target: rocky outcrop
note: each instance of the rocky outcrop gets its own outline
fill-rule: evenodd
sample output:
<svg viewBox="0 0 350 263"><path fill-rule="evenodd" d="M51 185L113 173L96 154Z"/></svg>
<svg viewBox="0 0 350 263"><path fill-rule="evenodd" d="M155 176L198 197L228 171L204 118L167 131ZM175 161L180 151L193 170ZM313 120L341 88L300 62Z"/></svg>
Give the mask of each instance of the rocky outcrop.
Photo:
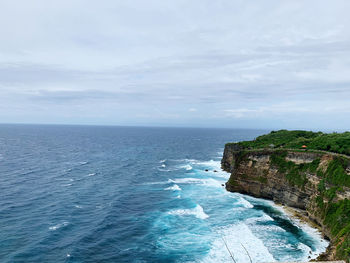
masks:
<svg viewBox="0 0 350 263"><path fill-rule="evenodd" d="M308 217L315 222L322 228L324 235L332 241L332 235L329 228L324 223L324 217L322 217L321 209L317 202L321 178L317 175L317 171L325 171L330 161L334 158L334 154L329 154L322 152L315 152L268 149L244 149L238 144L227 144L225 148L222 163L222 168L226 171L231 173L230 179L226 184L227 191L237 192L254 196L254 197L270 199L278 203L297 208L306 210ZM335 248L331 243L326 256L324 254L322 259L332 260L336 259L335 252ZM337 195L334 200L347 198L350 191L344 191L343 196Z"/></svg>
<svg viewBox="0 0 350 263"><path fill-rule="evenodd" d="M306 209L309 199L315 194L315 190L320 180L315 174L308 174L307 178L311 183L302 188L296 186L292 186L283 174L279 173L278 168L270 164L270 160L271 154L275 151L269 150L264 150L260 151L247 151L242 158L242 151L226 151L222 163L223 169L232 173L230 180L226 185L227 190L234 192L238 192L251 195L257 197L271 199L278 203L282 203L297 208ZM320 154L297 152L288 152L285 160L294 162L298 164L303 163L309 163L322 156L318 155Z"/></svg>

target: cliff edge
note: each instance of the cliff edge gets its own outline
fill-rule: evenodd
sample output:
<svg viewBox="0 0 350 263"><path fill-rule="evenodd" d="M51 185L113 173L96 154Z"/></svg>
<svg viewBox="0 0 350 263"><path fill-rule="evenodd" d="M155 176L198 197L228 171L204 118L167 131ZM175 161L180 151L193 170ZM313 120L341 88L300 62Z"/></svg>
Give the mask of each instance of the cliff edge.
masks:
<svg viewBox="0 0 350 263"><path fill-rule="evenodd" d="M273 200L278 203L305 210L309 218L321 226L324 235L330 239L331 243L326 253L320 256L318 260L328 260L343 259L350 263L350 158L344 155L316 150L294 149L286 149L272 144L267 148L261 148L247 147L241 143L230 143L225 146L222 162L222 169L231 173L230 180L225 184L228 191L236 192Z"/></svg>

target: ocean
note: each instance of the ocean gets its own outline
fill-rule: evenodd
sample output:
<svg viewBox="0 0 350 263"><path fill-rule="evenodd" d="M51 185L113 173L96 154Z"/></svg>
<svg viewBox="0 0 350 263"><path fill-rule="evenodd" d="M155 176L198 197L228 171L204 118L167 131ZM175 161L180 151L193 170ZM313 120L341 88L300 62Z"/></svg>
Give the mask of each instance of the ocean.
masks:
<svg viewBox="0 0 350 263"><path fill-rule="evenodd" d="M0 262L233 262L229 250L237 263L249 262L248 253L253 262L286 261L306 261L324 251L328 244L315 229L290 218L273 202L226 191L223 185L230 176L219 168L225 143L252 139L266 132L261 130L122 127L39 125L0 125Z"/></svg>

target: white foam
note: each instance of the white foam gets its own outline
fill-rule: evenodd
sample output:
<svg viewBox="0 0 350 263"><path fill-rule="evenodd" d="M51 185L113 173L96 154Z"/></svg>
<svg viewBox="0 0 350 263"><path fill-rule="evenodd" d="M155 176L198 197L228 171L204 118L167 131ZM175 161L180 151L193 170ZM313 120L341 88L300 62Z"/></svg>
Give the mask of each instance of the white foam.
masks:
<svg viewBox="0 0 350 263"><path fill-rule="evenodd" d="M194 163L199 161L195 159L173 159L173 161L180 162L187 162Z"/></svg>
<svg viewBox="0 0 350 263"><path fill-rule="evenodd" d="M162 164L161 167L165 168L167 166L164 164Z"/></svg>
<svg viewBox="0 0 350 263"><path fill-rule="evenodd" d="M70 223L66 221L64 222L63 222L54 226L49 227L49 231L50 230L54 231L62 227L64 227L68 225Z"/></svg>
<svg viewBox="0 0 350 263"><path fill-rule="evenodd" d="M91 173L86 176L95 176L97 174L95 173Z"/></svg>
<svg viewBox="0 0 350 263"><path fill-rule="evenodd" d="M190 163L193 165L201 165L203 170L203 167L210 169L210 171L208 172L212 172L215 170L214 176L223 178L228 179L230 175L230 173L226 173L228 172L222 170L221 167L221 161L217 160L203 161L194 160ZM213 175L212 173L210 173L208 174Z"/></svg>
<svg viewBox="0 0 350 263"><path fill-rule="evenodd" d="M225 240L227 246L233 255L234 258L237 263L244 263L251 262L243 246L246 248L253 262L274 262L275 260L271 254L260 239L255 236L246 224L242 223L237 223L239 224L232 225L219 229L218 230L218 236L213 242L209 253L201 262L209 263L226 262L231 262L232 260L228 251L225 245L224 240Z"/></svg>
<svg viewBox="0 0 350 263"><path fill-rule="evenodd" d="M170 172L176 170L174 169L164 169L164 167L160 167L162 168L158 168L158 171L163 172Z"/></svg>
<svg viewBox="0 0 350 263"><path fill-rule="evenodd" d="M160 160L160 163L163 163L167 161L167 159L162 159L164 160Z"/></svg>
<svg viewBox="0 0 350 263"><path fill-rule="evenodd" d="M214 179L210 178L203 179L197 178L178 178L176 179L170 179L169 178L168 183L185 184L202 184L207 186L220 187L221 187L222 182L220 182Z"/></svg>
<svg viewBox="0 0 350 263"><path fill-rule="evenodd" d="M210 167L214 168L218 170L221 169L221 165L220 161L210 160L208 161L194 161L193 164L201 165L203 166Z"/></svg>
<svg viewBox="0 0 350 263"><path fill-rule="evenodd" d="M248 199L256 200L260 202L273 207L291 220L293 224L302 229L302 231L311 237L313 241L313 245L316 247L315 251L312 251L310 247L302 243L298 243L298 248L303 251L304 259L300 259L301 261L303 260L307 261L308 260L317 258L321 253L325 252L329 244L329 242L322 238L322 234L318 229L314 228L307 224L294 217L290 217L282 207L277 205L273 202L274 201L257 199L253 197L245 197ZM286 231L280 227L268 226L264 226L264 229L271 228L275 231L284 232ZM293 260L293 258L287 258L283 261Z"/></svg>
<svg viewBox="0 0 350 263"><path fill-rule="evenodd" d="M173 186L165 188L164 190L168 190L179 191L183 190L176 184L173 185Z"/></svg>
<svg viewBox="0 0 350 263"><path fill-rule="evenodd" d="M186 165L182 167L184 168L188 171L193 169L191 165Z"/></svg>
<svg viewBox="0 0 350 263"><path fill-rule="evenodd" d="M244 207L245 208L253 208L254 206L248 201L242 197L239 197L239 198L236 204L240 204L239 205Z"/></svg>
<svg viewBox="0 0 350 263"><path fill-rule="evenodd" d="M168 184L170 179L167 181L163 181L149 182L143 183L140 185L157 185Z"/></svg>
<svg viewBox="0 0 350 263"><path fill-rule="evenodd" d="M79 205L74 205L75 208L81 209L83 207Z"/></svg>
<svg viewBox="0 0 350 263"><path fill-rule="evenodd" d="M255 226L257 222L263 222L274 221L274 219L270 217L270 216L266 214L262 214L261 216L256 217L252 217L245 220L246 223L250 225L250 224ZM265 229L272 227L274 229L277 227L274 225L271 226L264 226L264 230Z"/></svg>
<svg viewBox="0 0 350 263"><path fill-rule="evenodd" d="M292 222L296 224L299 228L301 228L303 232L307 233L308 235L312 237L314 243L315 249L316 247L315 251L312 251L311 248L306 245L302 243L298 244L299 249L304 251L305 259L305 260L309 258L307 257L310 256L310 259L314 259L318 257L321 253L325 252L329 244L328 240L323 239L322 236L321 232L317 229L312 227L296 218L291 218Z"/></svg>
<svg viewBox="0 0 350 263"><path fill-rule="evenodd" d="M202 207L200 205L196 205L196 207L191 209L181 209L173 210L169 212L168 213L172 215L184 216L189 215L193 215L198 218L201 219L205 219L209 217L204 211Z"/></svg>
<svg viewBox="0 0 350 263"><path fill-rule="evenodd" d="M82 161L78 163L81 165L85 165L89 163L88 161Z"/></svg>

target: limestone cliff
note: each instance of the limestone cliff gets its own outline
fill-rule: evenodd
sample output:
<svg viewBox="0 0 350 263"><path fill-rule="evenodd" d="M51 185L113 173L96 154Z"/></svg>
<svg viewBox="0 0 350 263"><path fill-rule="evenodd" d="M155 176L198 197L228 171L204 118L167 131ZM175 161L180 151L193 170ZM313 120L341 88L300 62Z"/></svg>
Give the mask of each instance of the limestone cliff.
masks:
<svg viewBox="0 0 350 263"><path fill-rule="evenodd" d="M341 202L346 202L345 206L349 206L350 193L350 189L344 186L340 187L338 183L330 177L331 169L337 161L339 157L334 154L322 152L314 152L295 150L271 149L245 149L239 144L227 144L225 148L222 163L222 168L231 174L229 181L226 184L226 190L234 192L238 192L251 195L257 197L270 199L289 206L306 210L308 217L321 226L324 234L331 239L331 245L326 255L323 255L323 259L346 259L350 252L348 243L350 239L350 234L345 231L350 231L350 222L346 222L340 227L342 230L335 229L332 225L332 220L340 220L327 215L332 211L335 213L348 213L338 209L338 204L345 205ZM341 166L345 173L350 176L348 167L350 162L346 162L345 166Z"/></svg>

